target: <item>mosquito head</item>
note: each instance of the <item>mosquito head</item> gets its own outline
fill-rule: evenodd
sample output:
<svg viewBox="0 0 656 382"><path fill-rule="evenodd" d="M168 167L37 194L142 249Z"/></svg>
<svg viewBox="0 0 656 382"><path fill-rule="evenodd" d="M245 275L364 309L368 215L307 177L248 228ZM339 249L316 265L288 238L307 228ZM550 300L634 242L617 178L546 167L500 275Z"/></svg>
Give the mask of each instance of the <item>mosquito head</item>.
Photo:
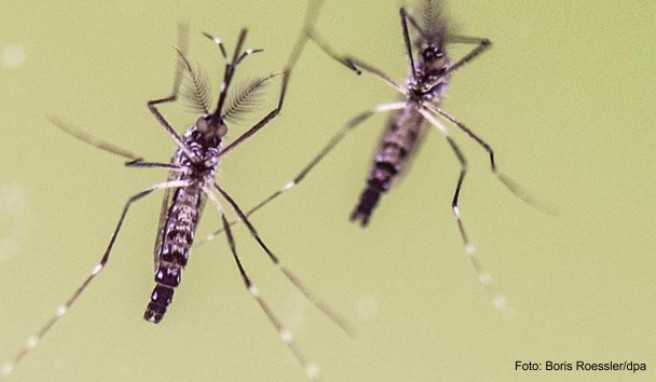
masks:
<svg viewBox="0 0 656 382"><path fill-rule="evenodd" d="M431 44L427 44L429 45L424 46L421 52L421 56L422 60L425 64L429 65L436 61L441 60L446 56L443 51L439 45Z"/></svg>
<svg viewBox="0 0 656 382"><path fill-rule="evenodd" d="M417 77L414 81L413 86L422 98L427 97L431 98L439 95L443 92L448 81L448 75L445 74L449 65L449 61L442 44L425 43L421 48L419 55Z"/></svg>
<svg viewBox="0 0 656 382"><path fill-rule="evenodd" d="M216 118L216 116L211 114L204 114L195 123L197 138L203 140L211 146L218 146L218 144L227 132L227 127L222 118Z"/></svg>

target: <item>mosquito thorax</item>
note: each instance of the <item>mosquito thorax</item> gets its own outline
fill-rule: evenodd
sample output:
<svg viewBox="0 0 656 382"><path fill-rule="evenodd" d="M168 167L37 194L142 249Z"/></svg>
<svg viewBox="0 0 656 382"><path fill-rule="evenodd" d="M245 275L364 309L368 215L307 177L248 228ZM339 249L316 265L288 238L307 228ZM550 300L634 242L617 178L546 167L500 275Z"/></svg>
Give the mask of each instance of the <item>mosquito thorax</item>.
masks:
<svg viewBox="0 0 656 382"><path fill-rule="evenodd" d="M189 158L185 155L189 171L193 171L194 177L203 178L213 176L218 165L219 161L219 149L223 138L227 132L227 127L222 119L218 118L218 121L214 122L213 115L208 113L200 117L189 129L185 135L185 140L194 158Z"/></svg>

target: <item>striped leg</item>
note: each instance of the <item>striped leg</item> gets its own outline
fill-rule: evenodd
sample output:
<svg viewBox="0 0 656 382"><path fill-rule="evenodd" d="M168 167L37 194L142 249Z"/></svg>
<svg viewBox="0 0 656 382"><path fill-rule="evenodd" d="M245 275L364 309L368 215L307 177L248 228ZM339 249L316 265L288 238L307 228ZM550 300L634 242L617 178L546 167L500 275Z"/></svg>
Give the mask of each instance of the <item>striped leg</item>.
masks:
<svg viewBox="0 0 656 382"><path fill-rule="evenodd" d="M355 332L351 326L333 309L326 303L320 299L309 289L305 283L282 263L278 256L277 257L264 242L259 234L238 205L231 196L216 183L214 183L214 187L231 206L238 215L240 220L245 224L253 237L268 256L273 263L298 290L323 313L350 336L353 338L355 336Z"/></svg>
<svg viewBox="0 0 656 382"><path fill-rule="evenodd" d="M169 181L154 185L130 197L124 207L117 224L112 234L108 245L100 260L94 267L91 272L84 281L66 301L58 306L55 312L37 332L29 337L26 342L15 355L12 360L4 365L0 371L0 379L6 377L12 372L16 365L20 363L26 355L34 349L42 339L52 328L70 309L87 287L106 266L113 247L128 211L132 204L154 191L164 189L185 187L190 184L186 181Z"/></svg>
<svg viewBox="0 0 656 382"><path fill-rule="evenodd" d="M412 78L416 80L417 78L416 70L413 56L408 27L408 20L409 16L405 9L401 7L400 12L402 29L406 51L406 53L411 69L412 74Z"/></svg>
<svg viewBox="0 0 656 382"><path fill-rule="evenodd" d="M224 155L231 151L244 141L251 137L272 120L279 115L282 109L287 91L288 84L290 79L293 67L297 61L307 41L307 35L301 34L294 47L286 65L283 71L283 76L280 94L276 108L271 111L257 123L221 151L220 155ZM319 8L323 2L322 0L313 5L309 3L304 22L304 31L310 28L312 23L317 17ZM248 50L236 61L238 62L246 56L257 51ZM227 84L222 87L228 87Z"/></svg>
<svg viewBox="0 0 656 382"><path fill-rule="evenodd" d="M277 117L282 109L286 93L290 73L288 70L283 73L283 78L281 87L281 91L279 96L278 105L257 123L223 149L218 156L223 156L251 137L275 118Z"/></svg>
<svg viewBox="0 0 656 382"><path fill-rule="evenodd" d="M462 36L449 36L449 43L453 43L476 44L474 48L464 56L454 63L447 68L446 74L450 73L469 63L481 54L490 48L492 44L490 40L486 38L482 38Z"/></svg>
<svg viewBox="0 0 656 382"><path fill-rule="evenodd" d="M493 282L491 274L480 258L476 254L475 247L468 237L461 215L459 205L459 199L462 186L467 170L467 161L459 147L449 135L448 131L428 110L419 109L423 116L444 135L453 151L460 164L461 169L452 201L452 212L456 220L465 251L471 262L477 274L479 281L485 289L493 306L504 314L506 318L510 319L514 317L515 313L514 309L507 304L507 300L505 296Z"/></svg>
<svg viewBox="0 0 656 382"><path fill-rule="evenodd" d="M431 112L441 116L460 129L477 142L488 154L492 172L506 188L521 200L546 214L554 214L553 208L545 205L535 197L522 188L519 184L506 175L498 171L494 157L494 152L491 146L474 132L462 123L440 108L434 105L424 104L425 107Z"/></svg>
<svg viewBox="0 0 656 382"><path fill-rule="evenodd" d="M225 216L221 203L211 190L205 188L204 191L215 205L219 211L228 242L234 259L246 288L265 314L278 333L282 341L286 344L302 367L309 378L316 381L320 380L319 370L315 363L309 360L299 348L294 340L292 332L286 327L281 322L273 312L269 305L263 298L260 291L250 278L247 273L237 253L235 241L229 224Z"/></svg>
<svg viewBox="0 0 656 382"><path fill-rule="evenodd" d="M96 138L88 134L82 130L56 117L52 117L50 120L56 127L84 143L99 149L124 158L130 160L124 163L126 167L145 168L163 168L174 171L180 171L182 167L170 163L152 162L145 161L139 156L129 151L102 140Z"/></svg>
<svg viewBox="0 0 656 382"><path fill-rule="evenodd" d="M178 48L175 49L182 58L177 61L172 90L170 96L164 98L148 101L147 106L150 111L160 124L174 140L179 148L192 160L196 158L189 148L184 142L180 136L166 120L157 107L157 105L176 101L178 97L182 80L184 69L184 55L186 51L188 43L188 29L187 25L181 24L178 27Z"/></svg>
<svg viewBox="0 0 656 382"><path fill-rule="evenodd" d="M350 69L354 71L359 75L361 74L361 69L378 77L390 86L404 95L406 95L407 91L404 86L399 84L389 76L381 70L354 57L341 55L334 51L330 45L324 40L320 36L315 30L312 29L307 32L309 36L323 52L335 60L341 63Z"/></svg>
<svg viewBox="0 0 656 382"><path fill-rule="evenodd" d="M514 309L507 304L507 300L504 294L494 284L490 273L479 257L475 255L475 247L469 240L467 235L460 215L459 202L460 191L462 186L467 169L467 161L455 141L450 137L446 137L447 140L454 152L461 166L461 170L452 202L452 210L455 217L456 218L466 252L469 257L481 283L485 288L494 307L502 312L509 319L514 316Z"/></svg>
<svg viewBox="0 0 656 382"><path fill-rule="evenodd" d="M84 131L63 120L55 116L53 116L48 119L51 123L64 132L81 141L89 145L99 149L124 158L132 162L142 161L140 156L122 148L96 138L88 134Z"/></svg>

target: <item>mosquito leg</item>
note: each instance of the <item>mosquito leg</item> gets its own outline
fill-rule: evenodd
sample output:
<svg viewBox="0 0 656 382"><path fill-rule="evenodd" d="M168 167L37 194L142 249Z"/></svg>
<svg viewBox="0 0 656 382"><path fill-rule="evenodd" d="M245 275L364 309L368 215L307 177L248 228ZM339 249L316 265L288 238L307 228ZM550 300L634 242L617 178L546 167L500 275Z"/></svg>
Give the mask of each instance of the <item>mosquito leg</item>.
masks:
<svg viewBox="0 0 656 382"><path fill-rule="evenodd" d="M303 33L297 41L288 60L283 72L282 84L277 106L257 123L221 151L220 155L226 154L253 135L266 125L272 120L279 115L283 106L292 69L299 57L307 41L307 36ZM316 5L309 4L307 9L303 27L304 31L309 29L312 23L318 15L319 8L324 0L318 0ZM256 51L246 51L240 60L245 56ZM222 88L228 88L226 83ZM218 111L222 105L220 102Z"/></svg>
<svg viewBox="0 0 656 382"><path fill-rule="evenodd" d="M343 56L335 52L326 41L321 38L315 30L311 29L307 32L312 40L316 43L323 52L335 60L341 63L358 74L361 74L361 70L374 74L396 90L405 95L406 91L405 87L399 84L385 73L381 70L358 59L350 56Z"/></svg>
<svg viewBox="0 0 656 382"><path fill-rule="evenodd" d="M364 112L358 115L350 121L329 140L329 141L319 152L299 173L296 177L289 181L280 189L276 191L264 199L259 203L245 212L245 216L249 217L261 208L299 184L314 168L321 161L356 127L375 114L381 112L401 109L405 107L405 103L401 102L382 104L373 109ZM195 245L199 246L211 240L223 232L223 228L211 233L202 240L197 241ZM231 227L240 220L235 220L229 223Z"/></svg>
<svg viewBox="0 0 656 382"><path fill-rule="evenodd" d="M177 97L177 94L174 94L173 96L158 100L153 101L149 101L147 105L149 109L154 116L160 124L169 134L174 140L179 148L193 161L198 161L197 157L168 122L157 108L156 105L159 103L175 101Z"/></svg>
<svg viewBox="0 0 656 382"><path fill-rule="evenodd" d="M282 109L288 83L290 72L291 71L287 70L283 73L283 78L277 107L271 111L257 123L236 139L219 153L219 157L224 155L252 136L265 126L272 120L277 117Z"/></svg>
<svg viewBox="0 0 656 382"><path fill-rule="evenodd" d="M182 58L177 61L171 95L164 98L148 101L147 105L150 111L160 124L169 134L174 140L179 148L193 161L197 160L196 155L192 153L180 136L167 121L158 109L157 105L176 101L178 96L182 80L184 64L188 64L184 58L184 56L188 43L188 27L184 24L180 24L178 27L178 48L175 49Z"/></svg>
<svg viewBox="0 0 656 382"><path fill-rule="evenodd" d="M419 109L419 111L430 124L437 128L444 137L448 137L451 135L450 134L448 130L434 115L428 111L433 109ZM429 106L425 104L424 106Z"/></svg>
<svg viewBox="0 0 656 382"><path fill-rule="evenodd" d="M403 11L403 12L408 21L410 21L411 25L423 36L427 35L426 34L422 27L419 24L412 15L408 13L402 7Z"/></svg>
<svg viewBox="0 0 656 382"><path fill-rule="evenodd" d="M424 106L433 112L436 113L445 118L454 125L456 126L477 142L488 153L491 167L491 170L495 173L497 172L496 165L494 159L494 154L493 150L490 145L486 142L470 129L461 122L457 120L449 114L440 108L433 105L428 104L424 104Z"/></svg>
<svg viewBox="0 0 656 382"><path fill-rule="evenodd" d="M527 192L516 182L506 175L498 171L494 159L494 152L491 146L461 122L457 120L452 116L440 108L429 104L424 104L430 111L440 115L459 128L472 138L481 146L485 149L489 156L491 170L506 188L521 200L546 214L554 214L553 208L544 205L535 197Z"/></svg>
<svg viewBox="0 0 656 382"><path fill-rule="evenodd" d="M514 309L508 305L505 296L501 293L493 282L491 275L482 261L475 253L475 247L468 238L460 213L459 202L460 191L467 171L467 163L466 159L455 142L450 136L448 131L444 125L425 109L419 109L420 113L424 116L429 123L437 128L444 135L455 154L461 166L461 170L452 201L452 212L456 220L463 243L465 251L471 262L477 274L479 281L485 289L494 307L499 310L509 319L514 317Z"/></svg>
<svg viewBox="0 0 656 382"><path fill-rule="evenodd" d="M496 174L497 170L496 165L494 159L494 154L493 150L490 145L462 123L440 108L434 105L428 104L424 104L424 108L425 107L432 112L437 114L445 118L450 122L463 131L469 136L477 142L488 153L492 172ZM440 129L444 129L443 125Z"/></svg>
<svg viewBox="0 0 656 382"><path fill-rule="evenodd" d="M320 9L324 2L324 0L315 0L313 1L308 1L308 5L306 9L303 25L303 29L296 42L289 57L285 68L291 70L299 59L312 30L313 26L318 18Z"/></svg>
<svg viewBox="0 0 656 382"><path fill-rule="evenodd" d="M479 281L485 289L494 307L502 312L508 318L512 318L514 314L514 309L508 305L505 295L501 293L494 283L490 273L482 261L475 253L475 248L469 239L464 227L459 208L459 198L461 189L467 170L467 161L459 147L451 137L446 138L461 166L460 174L457 183L452 202L452 211L457 223L462 238L465 251L469 258L477 274Z"/></svg>
<svg viewBox="0 0 656 382"><path fill-rule="evenodd" d="M125 163L125 167L136 168L164 168L169 170L175 172L181 173L185 171L185 167L169 163L153 162L147 162L139 159L139 160L130 161Z"/></svg>
<svg viewBox="0 0 656 382"><path fill-rule="evenodd" d="M268 256L273 263L300 292L322 312L350 336L354 337L354 331L346 321L329 306L312 292L306 284L301 281L299 277L286 267L264 242L259 234L238 205L231 196L216 183L214 183L214 187L236 212L240 219L247 227L253 237Z"/></svg>
<svg viewBox="0 0 656 382"><path fill-rule="evenodd" d="M307 36L303 33L299 38L295 45L284 69L280 94L276 108L271 111L257 123L221 151L220 156L228 153L260 130L280 114L283 106L292 69L298 59L303 48L307 40ZM316 19L318 13L318 9L323 2L322 0L313 8L312 4L309 4L306 13L304 24L304 31L309 30L311 22ZM222 105L220 103L218 111ZM249 53L249 50L243 54ZM221 87L227 87L227 83L226 85Z"/></svg>
<svg viewBox="0 0 656 382"><path fill-rule="evenodd" d="M172 90L170 96L155 100L149 102L149 105L155 105L163 103L174 102L177 100L182 80L184 70L183 66L184 62L178 61L176 65ZM188 38L189 32L187 24L178 24L178 38L176 50L180 56L184 57L186 53L188 45Z"/></svg>
<svg viewBox="0 0 656 382"><path fill-rule="evenodd" d="M411 67L412 74L412 78L415 79L417 78L415 65L412 50L409 34L408 25L407 23L408 15L404 8L400 8L401 23L406 51L407 56Z"/></svg>
<svg viewBox="0 0 656 382"><path fill-rule="evenodd" d="M342 56L333 50L331 46L312 28L308 29L305 32L309 38L313 40L322 51L330 57L337 61L348 68L353 71L358 75L362 74L361 70L351 62L348 57Z"/></svg>
<svg viewBox="0 0 656 382"><path fill-rule="evenodd" d="M127 167L150 168L165 168L173 171L177 170L181 170L180 166L168 163L152 162L145 161L139 156L117 146L96 138L77 128L55 117L50 118L50 120L53 124L63 131L81 141L92 146L115 155L120 156L130 160L124 164Z"/></svg>
<svg viewBox="0 0 656 382"><path fill-rule="evenodd" d="M283 71L282 83L278 103L275 109L271 111L261 120L225 148L219 155L223 155L229 152L236 147L242 142L256 133L273 119L278 116L282 109L286 94L289 81L293 67L297 61L307 41L307 35L302 33L295 44L290 55ZM318 17L319 8L323 4L323 0L317 0L315 5L309 2L304 21L303 31L309 30L313 21ZM238 62L246 56L260 50L248 50L235 62ZM227 89L228 83L222 85L222 89ZM221 109L222 103L220 102L217 110Z"/></svg>
<svg viewBox="0 0 656 382"><path fill-rule="evenodd" d="M260 291L257 287L251 280L241 262L236 250L236 244L229 224L225 216L222 206L214 194L208 189L203 190L216 205L220 213L222 222L231 251L243 281L248 291L258 304L278 333L281 339L289 348L297 360L302 366L307 376L313 380L320 380L319 371L318 367L312 362L301 352L293 338L292 332L281 323L268 304L263 298Z"/></svg>
<svg viewBox="0 0 656 382"><path fill-rule="evenodd" d="M57 307L56 311L36 333L29 337L23 347L17 352L12 360L4 365L0 371L0 379L8 376L24 357L36 347L42 339L61 318L67 313L78 298L95 278L105 267L107 263L116 239L129 209L132 204L154 191L163 189L184 187L189 185L189 181L166 181L152 186L130 197L124 207L117 224L111 236L108 246L99 261L94 267L91 272L84 281L66 301Z"/></svg>
<svg viewBox="0 0 656 382"><path fill-rule="evenodd" d="M464 227L461 217L458 203L460 192L467 170L467 163L466 159L457 145L451 137L446 137L447 140L454 152L461 166L461 170L452 201L452 212L457 221L458 226L466 253L471 254L475 253L475 247L470 241Z"/></svg>
<svg viewBox="0 0 656 382"><path fill-rule="evenodd" d="M404 95L407 93L407 89L403 86L398 83L381 70L357 58L348 55L345 59L352 63L352 64L365 71L375 75L384 81L394 89Z"/></svg>
<svg viewBox="0 0 656 382"><path fill-rule="evenodd" d="M129 167L139 167L138 163L145 163L141 157L129 151L101 140L95 138L56 117L51 117L49 121L65 132L87 144L116 155L120 156L129 160L125 165ZM164 119L155 106L160 103L176 101L179 90L182 77L182 65L178 62L175 73L172 94L170 97L148 102L148 106L155 115L158 120L174 137L179 146L186 148L180 137ZM182 56L186 50L187 43L188 29L186 25L180 24L178 27L178 48L175 48ZM140 166L143 167L164 167L162 166Z"/></svg>
<svg viewBox="0 0 656 382"><path fill-rule="evenodd" d="M143 160L141 157L129 151L94 137L55 116L49 118L49 121L58 128L66 133L83 142L99 149L135 162Z"/></svg>
<svg viewBox="0 0 656 382"><path fill-rule="evenodd" d="M468 53L453 64L449 66L445 74L453 72L470 62L482 53L491 47L492 44L490 40L486 38L481 38L461 36L450 36L449 41L451 43L457 43L476 44L478 45Z"/></svg>
<svg viewBox="0 0 656 382"><path fill-rule="evenodd" d="M48 120L61 130L83 142L102 150L125 158L133 162L137 162L141 161L141 157L129 151L114 145L98 139L77 128L55 116L51 116ZM181 65L177 65L176 70L173 89L172 96L161 100L150 102L159 103L175 100L179 89L182 73L182 69ZM178 36L179 52L183 52L186 50L188 29L186 25L180 24L178 27Z"/></svg>

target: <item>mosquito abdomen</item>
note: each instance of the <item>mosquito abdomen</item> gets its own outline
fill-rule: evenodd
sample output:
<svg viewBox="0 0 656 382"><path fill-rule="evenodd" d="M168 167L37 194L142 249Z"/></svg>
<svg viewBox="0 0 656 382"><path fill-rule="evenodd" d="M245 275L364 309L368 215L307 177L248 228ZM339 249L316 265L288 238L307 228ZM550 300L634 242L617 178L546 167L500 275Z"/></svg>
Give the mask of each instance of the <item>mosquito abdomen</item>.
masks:
<svg viewBox="0 0 656 382"><path fill-rule="evenodd" d="M369 175L366 188L361 195L358 204L350 216L352 221L359 220L362 226L366 226L382 194L388 191L397 175L402 171L408 159L413 155L417 140L421 132L423 118L414 105L410 104L391 118Z"/></svg>
<svg viewBox="0 0 656 382"><path fill-rule="evenodd" d="M366 189L362 193L358 204L350 216L352 221L360 220L362 226L366 226L368 223L373 210L376 206L382 193L387 191L394 176L398 171L395 170L389 171L385 168L388 163L380 163L376 162L368 180Z"/></svg>
<svg viewBox="0 0 656 382"><path fill-rule="evenodd" d="M161 237L162 243L159 250L154 280L157 284L152 292L150 301L144 314L144 319L150 322L159 323L164 316L172 300L174 289L180 284L182 271L186 265L189 257L195 231L199 216L199 208L203 202L202 191L196 187L176 190L167 210L166 222L162 228Z"/></svg>
<svg viewBox="0 0 656 382"><path fill-rule="evenodd" d="M174 289L158 284L153 291L151 296L151 300L148 305L144 314L144 319L150 322L159 323L165 314L168 306L171 302L174 293Z"/></svg>

